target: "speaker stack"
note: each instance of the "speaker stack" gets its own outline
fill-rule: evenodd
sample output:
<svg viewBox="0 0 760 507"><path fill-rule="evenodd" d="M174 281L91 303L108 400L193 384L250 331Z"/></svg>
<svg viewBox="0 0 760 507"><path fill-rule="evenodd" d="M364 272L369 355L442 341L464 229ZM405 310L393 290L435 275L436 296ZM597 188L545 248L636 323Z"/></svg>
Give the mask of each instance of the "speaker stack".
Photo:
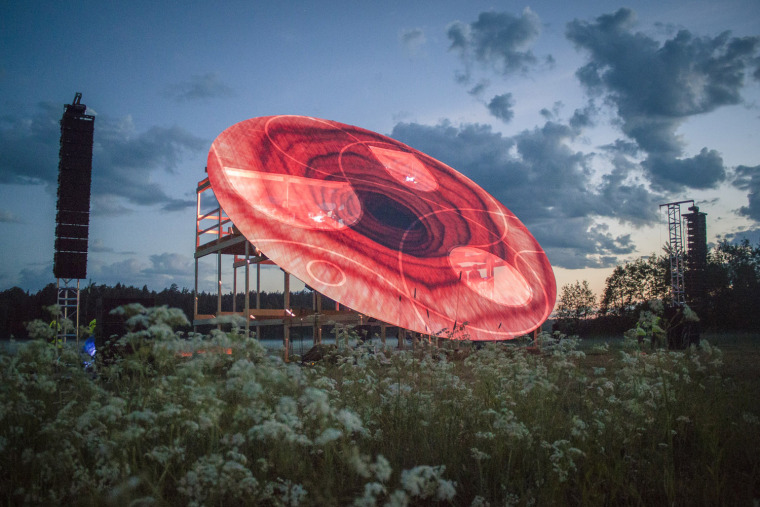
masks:
<svg viewBox="0 0 760 507"><path fill-rule="evenodd" d="M61 127L59 162L58 192L54 264L54 276L59 279L86 279L89 226L92 156L94 125L94 116L86 114L86 105L80 103L82 93L76 93L73 103L64 105L64 113L60 123Z"/></svg>

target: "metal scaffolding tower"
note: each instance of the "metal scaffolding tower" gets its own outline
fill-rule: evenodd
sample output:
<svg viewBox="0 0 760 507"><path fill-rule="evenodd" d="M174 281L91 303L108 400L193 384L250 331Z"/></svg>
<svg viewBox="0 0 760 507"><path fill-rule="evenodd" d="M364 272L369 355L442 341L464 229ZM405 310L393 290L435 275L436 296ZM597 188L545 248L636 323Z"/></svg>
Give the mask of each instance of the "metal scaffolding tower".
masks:
<svg viewBox="0 0 760 507"><path fill-rule="evenodd" d="M57 343L65 343L69 340L74 340L78 348L79 342L79 315L80 293L80 280L76 278L76 286L69 285L75 280L58 278L57 283L57 304L60 310L60 314L57 319L57 333L56 337ZM72 322L70 327L66 321Z"/></svg>
<svg viewBox="0 0 760 507"><path fill-rule="evenodd" d="M668 215L669 243L669 253L671 276L671 292L672 302L674 306L681 307L685 305L685 293L684 278L685 266L682 225L680 205L686 203L694 204L694 200L688 200L662 204L661 203L660 208L667 207Z"/></svg>

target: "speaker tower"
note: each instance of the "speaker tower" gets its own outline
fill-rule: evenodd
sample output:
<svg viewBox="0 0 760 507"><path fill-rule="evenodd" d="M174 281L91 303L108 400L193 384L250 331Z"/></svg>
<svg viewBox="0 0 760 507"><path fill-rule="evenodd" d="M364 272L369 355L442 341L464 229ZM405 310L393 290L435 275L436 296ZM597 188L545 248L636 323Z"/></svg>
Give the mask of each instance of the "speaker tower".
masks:
<svg viewBox="0 0 760 507"><path fill-rule="evenodd" d="M64 112L60 123L61 127L57 205L53 275L57 278L58 294L58 301L62 319L75 320L73 330L62 329L59 322L58 343L65 342L67 335L77 335L79 300L79 280L87 277L87 261L89 225L94 116L86 114L86 105L81 104L82 93L76 92L73 103L64 105ZM76 279L76 287L69 285Z"/></svg>

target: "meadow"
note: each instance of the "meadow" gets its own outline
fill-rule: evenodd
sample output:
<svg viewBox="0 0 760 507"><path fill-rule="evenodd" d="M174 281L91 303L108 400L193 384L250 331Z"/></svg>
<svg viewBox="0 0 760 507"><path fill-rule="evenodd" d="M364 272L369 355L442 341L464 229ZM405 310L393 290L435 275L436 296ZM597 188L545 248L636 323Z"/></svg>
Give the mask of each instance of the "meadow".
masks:
<svg viewBox="0 0 760 507"><path fill-rule="evenodd" d="M587 342L542 333L538 348L512 343L477 346L464 340L446 340L440 348L426 342L404 351L364 344L347 328L341 341L316 363L287 362L238 330L183 336L173 330L187 321L180 311L164 308L134 309L130 320L135 330L120 338L118 346L130 351L93 370L83 368L80 353L73 347L56 348L49 343L49 328L42 322L29 324L37 338L0 354L0 499L7 505L469 505L751 505L760 499L759 336L708 336L699 346L683 351L655 350L623 337Z"/></svg>

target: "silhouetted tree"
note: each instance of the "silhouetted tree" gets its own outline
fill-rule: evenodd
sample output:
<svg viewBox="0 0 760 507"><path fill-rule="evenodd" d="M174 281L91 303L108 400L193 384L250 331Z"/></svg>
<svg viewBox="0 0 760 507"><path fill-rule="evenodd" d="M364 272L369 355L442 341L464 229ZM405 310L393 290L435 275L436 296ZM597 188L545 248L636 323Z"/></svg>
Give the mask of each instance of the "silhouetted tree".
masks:
<svg viewBox="0 0 760 507"><path fill-rule="evenodd" d="M669 262L667 257L654 255L643 257L616 267L611 275L607 278L600 307L600 314L607 315L628 316L638 313L639 306L653 299L667 299L670 285L668 270Z"/></svg>
<svg viewBox="0 0 760 507"><path fill-rule="evenodd" d="M582 319L586 319L595 313L596 301L596 297L590 287L588 281L584 280L583 282L577 281L572 284L567 284L562 287L558 304L557 311L558 318L565 320L571 320L577 323Z"/></svg>

